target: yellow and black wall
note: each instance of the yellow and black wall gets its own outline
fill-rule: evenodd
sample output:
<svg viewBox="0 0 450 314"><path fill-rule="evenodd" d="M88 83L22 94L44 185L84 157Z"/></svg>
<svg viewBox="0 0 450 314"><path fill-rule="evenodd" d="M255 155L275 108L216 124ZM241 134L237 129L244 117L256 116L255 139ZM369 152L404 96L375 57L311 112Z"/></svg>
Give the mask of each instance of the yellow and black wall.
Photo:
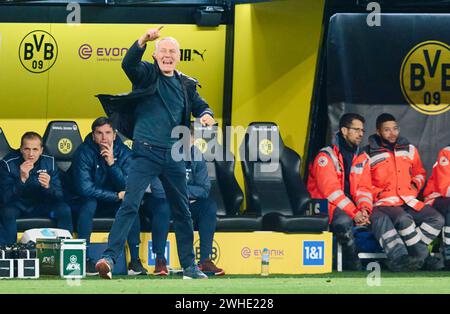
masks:
<svg viewBox="0 0 450 314"><path fill-rule="evenodd" d="M302 156L304 150L321 28L324 1L310 0L301 1L290 0L236 5L219 27L197 27L191 19L192 8L181 7L170 12L164 7L103 7L81 6L81 24L66 24L65 19L69 12L62 6L50 6L43 10L42 6L3 6L0 15L0 73L0 124L13 147L17 147L22 133L28 130L34 130L43 133L48 122L57 119L74 120L79 124L82 137L88 133L91 121L104 113L95 95L101 93L119 93L129 91L131 86L120 66L121 60L128 47L149 27L164 24L163 35L177 37L184 52L180 70L198 79L202 86L200 92L214 110L220 122L224 117L224 124L246 126L253 121L273 121L279 124L284 141ZM53 57L45 61L43 48L38 45L52 44ZM144 58L150 59L153 46L148 48ZM226 51L232 47L232 55Z"/></svg>

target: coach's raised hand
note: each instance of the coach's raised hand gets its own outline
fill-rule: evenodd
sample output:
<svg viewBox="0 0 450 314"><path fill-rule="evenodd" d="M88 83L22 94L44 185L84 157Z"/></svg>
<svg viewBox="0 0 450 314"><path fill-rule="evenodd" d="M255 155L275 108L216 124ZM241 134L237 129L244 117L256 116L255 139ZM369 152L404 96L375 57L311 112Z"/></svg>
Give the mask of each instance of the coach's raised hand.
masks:
<svg viewBox="0 0 450 314"><path fill-rule="evenodd" d="M138 40L138 45L142 48L145 46L146 42L151 41L153 41L159 38L160 36L160 30L164 27L162 24L161 26L147 30L147 32L142 35Z"/></svg>

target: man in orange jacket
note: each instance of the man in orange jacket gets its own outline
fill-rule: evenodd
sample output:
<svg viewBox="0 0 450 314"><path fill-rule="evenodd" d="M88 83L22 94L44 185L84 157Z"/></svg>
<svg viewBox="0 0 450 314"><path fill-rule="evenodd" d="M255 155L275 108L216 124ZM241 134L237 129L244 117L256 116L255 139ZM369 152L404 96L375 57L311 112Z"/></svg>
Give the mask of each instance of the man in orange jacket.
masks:
<svg viewBox="0 0 450 314"><path fill-rule="evenodd" d="M450 269L450 146L447 146L440 151L436 162L433 167L432 173L429 179L426 187L424 191L425 203L437 209L445 218L445 225L443 229L443 250L444 262L447 269Z"/></svg>
<svg viewBox="0 0 450 314"><path fill-rule="evenodd" d="M359 146L363 137L365 120L362 116L352 113L347 113L342 116L339 123L340 132L337 133L335 144L321 149L310 167L307 186L312 198L328 198L330 223L330 229L335 235L338 242L342 245L344 258L343 263L344 269L357 270L362 267L357 255L352 229L354 224L358 226L364 226L369 224L369 217L372 210L372 201L369 159L366 153L360 151Z"/></svg>
<svg viewBox="0 0 450 314"><path fill-rule="evenodd" d="M426 172L422 165L417 149L404 138L399 136L400 130L395 117L388 113L384 113L377 117L376 124L377 133L369 137L369 144L366 150L369 154L373 189L374 208L371 218L372 230L386 252L388 256L388 264L392 270L415 270L422 267L428 270L437 270L443 266L439 259L429 255L428 246L438 235L444 224L444 219L436 210L420 201L416 198L425 183Z"/></svg>

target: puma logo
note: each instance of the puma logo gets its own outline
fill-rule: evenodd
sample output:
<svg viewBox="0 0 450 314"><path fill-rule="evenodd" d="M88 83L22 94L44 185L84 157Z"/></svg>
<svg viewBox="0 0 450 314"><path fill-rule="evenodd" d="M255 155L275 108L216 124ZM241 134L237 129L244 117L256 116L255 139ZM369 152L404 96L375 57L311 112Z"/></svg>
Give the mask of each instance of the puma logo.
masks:
<svg viewBox="0 0 450 314"><path fill-rule="evenodd" d="M203 62L204 60L204 55L206 51L206 48L201 54L198 50L194 49L193 52L195 54L199 55L201 58Z"/></svg>

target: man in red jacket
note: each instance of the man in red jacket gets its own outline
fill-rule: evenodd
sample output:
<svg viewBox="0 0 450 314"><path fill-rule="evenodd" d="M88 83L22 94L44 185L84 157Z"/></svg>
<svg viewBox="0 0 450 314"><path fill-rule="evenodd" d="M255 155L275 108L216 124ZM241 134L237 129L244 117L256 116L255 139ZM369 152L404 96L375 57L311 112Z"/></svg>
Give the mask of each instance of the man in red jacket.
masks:
<svg viewBox="0 0 450 314"><path fill-rule="evenodd" d="M440 260L430 255L427 247L438 235L444 224L444 218L434 209L418 200L417 196L424 185L426 176L426 172L422 165L417 149L404 138L399 136L400 129L394 116L386 112L377 117L376 124L377 132L369 137L369 143L367 150L370 157L370 163L373 189L374 209L371 218L373 232L388 255L388 264L392 270L415 270L421 267L428 270L437 270L443 266ZM408 255L411 262L409 266L403 262L408 260Z"/></svg>
<svg viewBox="0 0 450 314"><path fill-rule="evenodd" d="M432 174L429 179L426 187L424 191L425 203L437 209L445 218L445 225L443 229L443 250L444 262L447 269L450 269L450 146L445 147L439 152L437 160L433 167Z"/></svg>
<svg viewBox="0 0 450 314"><path fill-rule="evenodd" d="M310 167L307 186L312 198L324 198L328 199L329 206L330 228L343 248L344 260L344 269L357 270L362 267L357 255L352 229L353 225L365 226L370 223L369 218L372 208L372 199L369 160L367 153L360 151L359 146L363 138L365 118L355 113L346 113L341 118L339 124L340 131L336 134L335 144L321 149Z"/></svg>

